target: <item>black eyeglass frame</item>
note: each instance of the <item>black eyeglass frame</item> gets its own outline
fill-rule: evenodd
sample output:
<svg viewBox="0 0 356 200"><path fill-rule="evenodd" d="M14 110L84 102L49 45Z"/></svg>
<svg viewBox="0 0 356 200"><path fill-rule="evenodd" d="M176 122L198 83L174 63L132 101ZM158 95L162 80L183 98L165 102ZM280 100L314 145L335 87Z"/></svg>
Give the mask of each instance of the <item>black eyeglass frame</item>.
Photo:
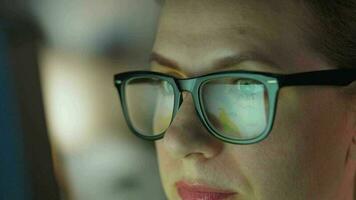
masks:
<svg viewBox="0 0 356 200"><path fill-rule="evenodd" d="M284 87L291 86L309 86L313 85L326 86L347 86L356 80L356 69L333 69L329 70L313 71L290 74L280 74L264 72L239 70L231 71L222 71L185 79L180 79L173 76L162 73L150 71L133 71L116 74L114 77L114 83L118 91L125 119L131 131L137 136L143 139L152 141L163 138L166 131L169 127L164 131L158 135L148 136L139 132L131 123L126 102L125 89L125 84L134 79L141 78L153 78L167 81L174 88L174 105L172 117L170 124L171 124L183 101L181 93L184 91L191 93L195 105L195 109L198 115L200 120L211 134L222 141L233 144L252 144L257 143L267 138L273 127L277 106L279 90ZM208 81L217 78L245 78L255 80L264 84L267 91L269 103L268 121L265 129L259 136L247 140L228 137L218 132L209 122L203 107L201 92L202 86Z"/></svg>

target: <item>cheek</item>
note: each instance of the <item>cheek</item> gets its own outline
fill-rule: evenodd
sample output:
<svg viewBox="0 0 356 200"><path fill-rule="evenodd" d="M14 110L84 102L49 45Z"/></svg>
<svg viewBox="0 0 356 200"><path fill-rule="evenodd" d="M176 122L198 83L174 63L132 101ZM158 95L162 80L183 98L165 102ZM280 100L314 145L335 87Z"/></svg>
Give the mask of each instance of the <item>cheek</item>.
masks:
<svg viewBox="0 0 356 200"><path fill-rule="evenodd" d="M178 159L174 159L169 153L165 147L164 143L164 139L163 139L156 141L156 143L155 144L158 157L158 162L161 170L163 171L172 170L176 168L178 168L177 163Z"/></svg>
<svg viewBox="0 0 356 200"><path fill-rule="evenodd" d="M300 198L309 198L317 194L328 194L330 188L335 188L343 170L343 163L346 154L345 125L345 115L344 108L332 90L301 88L296 89L283 89L280 94L276 117L273 129L268 138L246 152L250 157L244 158L246 162L246 170L251 176L256 185L256 190L260 190L263 193L287 195L288 191L291 193L297 193ZM253 160L251 157L258 158Z"/></svg>
<svg viewBox="0 0 356 200"><path fill-rule="evenodd" d="M171 195L175 194L174 188L172 187L173 181L178 179L179 176L182 168L178 159L175 159L171 157L164 147L164 140L159 140L154 144L156 144L156 148L158 159L159 168L162 185L166 194L166 196L170 197ZM174 197L177 198L179 197Z"/></svg>
<svg viewBox="0 0 356 200"><path fill-rule="evenodd" d="M247 194L254 194L257 199L265 200L278 199L324 199L318 195L329 195L337 185L343 171L343 163L346 153L347 138L344 133L345 129L345 109L331 90L311 89L298 87L298 89L287 88L280 92L276 116L273 129L268 138L259 143L251 145L225 145L225 149L217 162L224 163L225 168L223 172L228 175L226 179L232 185L238 185L240 179L238 174L245 176L254 191ZM178 159L174 159L165 149L163 143L164 139L156 142L162 181L166 191L169 195L175 193L170 185L183 170L182 164Z"/></svg>

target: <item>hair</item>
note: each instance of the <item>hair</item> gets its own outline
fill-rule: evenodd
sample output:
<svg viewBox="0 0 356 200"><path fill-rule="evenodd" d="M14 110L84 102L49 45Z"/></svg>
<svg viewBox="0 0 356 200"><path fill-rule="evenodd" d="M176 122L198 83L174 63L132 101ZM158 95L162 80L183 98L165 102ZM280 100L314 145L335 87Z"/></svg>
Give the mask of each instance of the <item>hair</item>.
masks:
<svg viewBox="0 0 356 200"><path fill-rule="evenodd" d="M317 21L317 26L308 26L312 30L311 43L312 47L328 59L339 68L356 68L356 0L304 0L305 3Z"/></svg>

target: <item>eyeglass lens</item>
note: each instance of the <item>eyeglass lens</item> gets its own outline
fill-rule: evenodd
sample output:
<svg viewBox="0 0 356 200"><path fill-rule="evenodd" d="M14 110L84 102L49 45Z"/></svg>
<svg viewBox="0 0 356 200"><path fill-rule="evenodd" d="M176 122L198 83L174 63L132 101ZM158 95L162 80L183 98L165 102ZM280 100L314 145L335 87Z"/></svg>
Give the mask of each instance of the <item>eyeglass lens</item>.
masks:
<svg viewBox="0 0 356 200"><path fill-rule="evenodd" d="M268 102L268 95L267 90L263 83L256 80L244 78L220 78L207 81L202 86L200 92L203 110L205 116L209 123L216 132L226 137L233 139L239 139L246 140L255 138L262 134L267 126L268 110L269 103Z"/></svg>
<svg viewBox="0 0 356 200"><path fill-rule="evenodd" d="M217 78L206 81L201 85L199 92L200 101L205 119L216 132L228 138L246 140L255 138L262 134L267 127L269 106L267 89L263 83L257 80L245 78L235 78ZM174 109L174 88L168 81L157 78L148 78L135 78L128 81L125 86L126 107L130 122L136 131L145 136L153 136L158 135L167 130L172 120Z"/></svg>
<svg viewBox="0 0 356 200"><path fill-rule="evenodd" d="M148 136L153 136L158 135L165 131L168 127L171 121L173 116L174 102L174 90L171 84L167 81L155 78L137 78L129 80L126 84L125 89L126 105L129 118L132 125L136 131L143 135Z"/></svg>

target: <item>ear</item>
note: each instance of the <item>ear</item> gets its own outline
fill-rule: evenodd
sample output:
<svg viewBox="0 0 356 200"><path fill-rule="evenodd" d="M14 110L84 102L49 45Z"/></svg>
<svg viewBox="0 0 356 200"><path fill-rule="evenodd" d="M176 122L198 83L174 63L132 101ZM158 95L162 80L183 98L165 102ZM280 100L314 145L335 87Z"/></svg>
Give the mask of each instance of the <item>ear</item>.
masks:
<svg viewBox="0 0 356 200"><path fill-rule="evenodd" d="M342 181L339 187L338 194L338 199L356 199L356 198L351 196L356 190L356 178L355 174L356 170L356 84L352 84L344 90L343 97L345 97L347 116L346 130L347 134L347 152L345 162L345 173L342 179Z"/></svg>
<svg viewBox="0 0 356 200"><path fill-rule="evenodd" d="M356 179L355 175L356 169L356 137L354 136L353 136L349 144L348 149L347 156L346 156L344 173L339 186L338 187L335 198L333 199L340 199L347 200L356 199L355 197L352 197L354 193L356 190Z"/></svg>
<svg viewBox="0 0 356 200"><path fill-rule="evenodd" d="M347 157L347 161L352 162L356 162L356 136L353 136L353 138L351 142L350 143L350 144Z"/></svg>
<svg viewBox="0 0 356 200"><path fill-rule="evenodd" d="M355 175L356 167L356 139L355 135L352 139L352 140L348 149L348 152L345 163L345 172L338 188L336 198L333 199L347 199L351 200L352 199L356 199L354 195L356 190L356 179Z"/></svg>
<svg viewBox="0 0 356 200"><path fill-rule="evenodd" d="M348 119L347 119L349 123L346 125L349 126L348 131L350 131L350 136L348 152L347 161L354 162L356 162L356 81L348 86L343 90L343 94L345 98L347 109L348 114L347 115Z"/></svg>
<svg viewBox="0 0 356 200"><path fill-rule="evenodd" d="M354 194L352 198L351 195L349 199L356 199L355 197L356 193L356 178L355 174L356 170L356 136L353 136L352 140L349 147L347 159L345 165L346 163L346 175L345 180L346 184L343 186L342 187L346 188L350 188L350 191L354 191L352 193Z"/></svg>

